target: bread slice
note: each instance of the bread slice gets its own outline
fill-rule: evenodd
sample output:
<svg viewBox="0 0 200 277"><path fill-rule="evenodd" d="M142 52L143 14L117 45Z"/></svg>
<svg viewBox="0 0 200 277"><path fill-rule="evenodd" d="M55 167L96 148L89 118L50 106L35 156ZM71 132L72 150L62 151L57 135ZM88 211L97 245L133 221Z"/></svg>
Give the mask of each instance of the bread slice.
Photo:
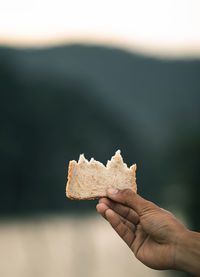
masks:
<svg viewBox="0 0 200 277"><path fill-rule="evenodd" d="M106 167L101 163L92 158L89 162L86 158L85 160L84 154L80 155L78 163L74 160L69 162L68 175L68 180L66 188L66 197L73 199L91 199L98 198L106 196L106 190L111 187L114 188L123 189L128 188L136 192L137 191L136 178L136 164L132 165L129 169L125 163L124 163L119 149L111 159L111 161L108 161Z"/></svg>

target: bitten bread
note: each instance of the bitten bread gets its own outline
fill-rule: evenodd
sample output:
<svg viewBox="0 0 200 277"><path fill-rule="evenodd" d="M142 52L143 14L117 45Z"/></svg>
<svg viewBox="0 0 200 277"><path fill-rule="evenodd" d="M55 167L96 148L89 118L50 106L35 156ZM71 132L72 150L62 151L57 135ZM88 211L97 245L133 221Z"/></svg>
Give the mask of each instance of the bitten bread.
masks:
<svg viewBox="0 0 200 277"><path fill-rule="evenodd" d="M128 188L136 192L137 191L136 178L136 164L132 165L129 169L123 161L122 157L119 149L107 164L106 167L101 163L93 159L93 158L89 161L85 158L83 154L80 155L78 163L74 160L69 162L68 175L68 180L66 188L66 197L73 199L91 199L98 198L106 196L106 190L111 187L113 188L124 189Z"/></svg>

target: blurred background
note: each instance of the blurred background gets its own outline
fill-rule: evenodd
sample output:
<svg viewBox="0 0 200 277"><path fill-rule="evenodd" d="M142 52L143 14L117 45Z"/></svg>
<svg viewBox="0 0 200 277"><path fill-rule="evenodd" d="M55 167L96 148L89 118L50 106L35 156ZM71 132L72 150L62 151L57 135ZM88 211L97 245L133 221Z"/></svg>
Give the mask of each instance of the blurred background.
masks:
<svg viewBox="0 0 200 277"><path fill-rule="evenodd" d="M73 159L78 160L79 154L84 153L88 160L92 157L104 163L120 148L125 162L129 165L137 163L137 181L139 194L174 213L187 227L195 231L200 231L199 173L200 167L200 34L200 1L190 0L157 1L159 0L105 1L78 0L70 1L49 1L1 0L0 17L0 109L1 126L0 147L1 186L0 201L0 276L8 277L57 276L84 277L97 276L176 276L187 276L173 271L153 271L137 261L127 247L104 220L96 212L97 200L87 201L72 201L65 197L68 162Z"/></svg>

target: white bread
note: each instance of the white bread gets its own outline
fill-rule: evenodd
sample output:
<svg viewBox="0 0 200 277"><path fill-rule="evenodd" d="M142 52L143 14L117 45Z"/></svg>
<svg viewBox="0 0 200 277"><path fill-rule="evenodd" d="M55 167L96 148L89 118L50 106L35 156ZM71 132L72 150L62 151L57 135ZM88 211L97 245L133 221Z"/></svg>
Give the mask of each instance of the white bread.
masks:
<svg viewBox="0 0 200 277"><path fill-rule="evenodd" d="M137 191L136 178L136 164L132 165L129 169L124 162L120 154L120 150L119 149L111 159L111 161L108 161L106 167L101 163L92 158L89 162L86 158L85 160L84 154L80 155L78 163L74 160L69 162L68 175L68 180L66 188L66 197L73 199L92 199L96 198L105 197L107 188L111 187L121 189L129 188L136 192Z"/></svg>

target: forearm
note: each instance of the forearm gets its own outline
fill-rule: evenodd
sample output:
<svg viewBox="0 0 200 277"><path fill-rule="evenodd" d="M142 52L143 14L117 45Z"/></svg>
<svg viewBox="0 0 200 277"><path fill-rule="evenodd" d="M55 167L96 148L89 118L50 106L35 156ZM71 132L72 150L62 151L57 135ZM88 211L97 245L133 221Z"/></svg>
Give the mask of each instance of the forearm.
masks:
<svg viewBox="0 0 200 277"><path fill-rule="evenodd" d="M194 232L187 230L182 237L181 237L179 242L177 243L176 250L175 265L176 269L186 272L193 275L194 276L200 276L200 233Z"/></svg>

